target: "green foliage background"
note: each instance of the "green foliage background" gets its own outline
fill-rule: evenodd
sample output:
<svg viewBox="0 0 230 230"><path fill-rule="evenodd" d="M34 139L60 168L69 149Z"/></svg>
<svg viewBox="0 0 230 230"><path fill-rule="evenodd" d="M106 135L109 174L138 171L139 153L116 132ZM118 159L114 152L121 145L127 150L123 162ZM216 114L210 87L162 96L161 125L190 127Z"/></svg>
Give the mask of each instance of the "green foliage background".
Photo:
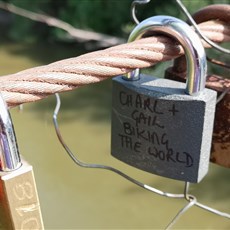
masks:
<svg viewBox="0 0 230 230"><path fill-rule="evenodd" d="M132 20L131 16L130 7L133 0L0 0L0 2L6 2L30 11L44 14L52 16L64 21L77 28L94 31L118 37L127 38L135 24ZM43 43L55 43L60 41L69 42L77 44L75 40L70 40L68 34L64 31L58 28L50 27L45 24L33 21L29 19L6 12L0 9L0 23L3 18L6 24L0 24L0 40L32 43L36 42ZM141 21L151 16L158 15L169 15L177 17L183 20L186 20L186 18L179 8L174 0L151 0L149 3L137 6L137 18ZM201 8L208 5L215 4L230 4L229 0L182 0L182 1L189 11L192 14ZM219 55L219 53L212 50L207 50L207 54L214 58L224 62L228 62L226 55ZM230 76L228 70L223 70L214 65L210 65L210 69L214 73L226 76ZM229 48L229 44L224 44L225 48ZM80 45L84 45L83 50L87 47L82 43Z"/></svg>
<svg viewBox="0 0 230 230"><path fill-rule="evenodd" d="M130 31L133 25L130 13L130 6L133 0L2 0L4 1L34 12L50 15L69 23L75 27L78 28L95 31L120 37L127 37L127 35ZM8 39L24 41L35 40L44 40L48 41L57 40L65 37L65 32L55 28L51 28L46 25L15 15L10 15L11 23L1 32L1 36L7 37ZM178 8L174 0L153 0L147 4L138 6L138 10L137 15L139 20L142 20L150 16L162 14L163 15L170 15L185 19L185 18ZM189 10L191 14L204 6L216 3L229 3L229 0L183 0L183 2Z"/></svg>

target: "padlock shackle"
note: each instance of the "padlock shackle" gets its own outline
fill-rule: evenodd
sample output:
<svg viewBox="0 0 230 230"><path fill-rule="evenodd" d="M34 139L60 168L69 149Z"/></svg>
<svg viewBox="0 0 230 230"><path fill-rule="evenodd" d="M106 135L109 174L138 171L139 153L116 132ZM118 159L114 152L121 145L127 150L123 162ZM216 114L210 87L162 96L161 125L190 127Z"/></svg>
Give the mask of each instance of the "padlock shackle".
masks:
<svg viewBox="0 0 230 230"><path fill-rule="evenodd" d="M21 160L19 154L17 143L15 135L14 129L10 115L4 100L3 99L1 93L0 96L0 171L8 172L11 171L18 169L21 165Z"/></svg>
<svg viewBox="0 0 230 230"><path fill-rule="evenodd" d="M200 39L196 33L190 28L190 26L183 21L171 16L154 16L143 21L134 28L129 37L128 42L140 39L148 32L160 34L164 34L178 41L182 45L186 57L187 65L187 76L185 93L191 95L195 95L202 91L205 87L207 67L207 63L206 58L205 51ZM139 80L139 69L137 69L125 75L124 79L129 80Z"/></svg>

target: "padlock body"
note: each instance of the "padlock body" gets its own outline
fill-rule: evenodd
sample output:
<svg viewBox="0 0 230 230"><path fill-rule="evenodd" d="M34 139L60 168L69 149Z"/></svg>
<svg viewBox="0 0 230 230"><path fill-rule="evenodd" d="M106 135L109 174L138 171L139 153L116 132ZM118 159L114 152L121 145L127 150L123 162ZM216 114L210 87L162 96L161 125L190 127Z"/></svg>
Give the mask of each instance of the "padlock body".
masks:
<svg viewBox="0 0 230 230"><path fill-rule="evenodd" d="M204 177L208 170L215 109L216 96L216 92L205 88L199 95L191 96L185 94L185 84L169 80L156 78L142 74L139 81L129 81L125 80L120 76L113 79L112 125L111 154L118 159L130 165L145 171L169 178L196 183L200 181Z"/></svg>
<svg viewBox="0 0 230 230"><path fill-rule="evenodd" d="M36 185L32 166L22 159L22 166L18 169L14 171L10 172L4 172L0 171L0 229L19 229L23 230L28 229L44 229L42 217Z"/></svg>

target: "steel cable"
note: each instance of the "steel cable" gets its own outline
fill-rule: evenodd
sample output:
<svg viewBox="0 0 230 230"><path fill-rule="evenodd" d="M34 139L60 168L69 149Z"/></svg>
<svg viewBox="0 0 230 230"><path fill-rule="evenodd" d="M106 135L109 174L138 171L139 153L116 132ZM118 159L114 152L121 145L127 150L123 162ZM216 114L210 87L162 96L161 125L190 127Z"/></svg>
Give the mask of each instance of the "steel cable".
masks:
<svg viewBox="0 0 230 230"><path fill-rule="evenodd" d="M125 74L136 68L145 68L153 65L159 62L167 61L183 55L183 49L177 42L170 38L163 36L151 36L153 37L146 38L130 43L116 46L103 50L85 54L80 56L59 61L43 66L33 68L22 71L15 74L8 75L0 77L0 91L2 94L4 99L10 107L29 102L33 102L44 98L53 94L72 90L81 86L98 82L114 76ZM199 26L204 35L213 41L220 43L230 41L230 26L228 23L219 21L209 21L200 24ZM208 44L204 42L204 46L209 48Z"/></svg>

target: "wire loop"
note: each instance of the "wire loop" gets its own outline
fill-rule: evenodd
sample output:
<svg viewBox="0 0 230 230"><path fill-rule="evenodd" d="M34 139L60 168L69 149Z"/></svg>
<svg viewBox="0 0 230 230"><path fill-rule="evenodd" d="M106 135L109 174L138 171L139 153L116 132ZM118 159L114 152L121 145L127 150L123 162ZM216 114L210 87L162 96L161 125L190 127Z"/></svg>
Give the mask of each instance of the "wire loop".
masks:
<svg viewBox="0 0 230 230"><path fill-rule="evenodd" d="M189 182L185 182L184 194L177 194L165 192L143 183L133 178L119 170L110 166L99 164L92 164L86 163L78 159L65 142L61 134L57 120L61 105L61 102L59 94L55 93L56 99L56 106L53 115L53 121L56 133L59 140L64 149L72 160L74 161L74 163L81 167L88 168L98 169L102 169L110 171L120 176L134 184L146 190L154 193L161 196L170 198L183 199L187 200L190 203L185 206L185 207L181 209L173 219L167 226L167 229L171 228L186 211L190 208L195 205L200 208L226 218L230 219L230 214L222 212L219 211L208 206L202 204L198 202L197 201L196 197L188 193L189 191L189 187L190 183Z"/></svg>
<svg viewBox="0 0 230 230"><path fill-rule="evenodd" d="M134 0L131 5L131 14L133 21L137 24L141 23L140 22L137 18L136 13L136 5L143 5L148 3L152 0Z"/></svg>

